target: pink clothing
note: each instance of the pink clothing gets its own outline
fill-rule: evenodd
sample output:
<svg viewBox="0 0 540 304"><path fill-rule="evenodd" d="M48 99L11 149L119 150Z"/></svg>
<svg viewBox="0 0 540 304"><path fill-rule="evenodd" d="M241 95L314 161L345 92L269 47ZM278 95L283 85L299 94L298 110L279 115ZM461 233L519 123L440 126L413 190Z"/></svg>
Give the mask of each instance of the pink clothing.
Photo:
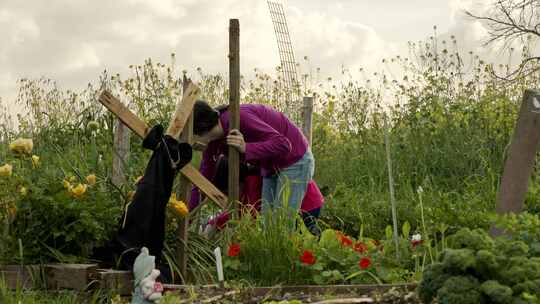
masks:
<svg viewBox="0 0 540 304"><path fill-rule="evenodd" d="M304 211L308 212L321 207L324 203L324 198L317 185L315 181L314 180L310 180L309 184L308 182L306 193L303 199L301 206L301 210Z"/></svg>
<svg viewBox="0 0 540 304"><path fill-rule="evenodd" d="M249 211L254 218L261 209L262 176L247 176L244 185L243 191L241 195L240 200L245 210L241 210L243 214L245 211ZM301 207L301 211L309 212L321 207L324 203L324 198L315 181L311 180L308 184L305 196L304 196ZM217 225L217 229L222 229L230 218L230 212L223 212L209 221L208 224L213 225Z"/></svg>

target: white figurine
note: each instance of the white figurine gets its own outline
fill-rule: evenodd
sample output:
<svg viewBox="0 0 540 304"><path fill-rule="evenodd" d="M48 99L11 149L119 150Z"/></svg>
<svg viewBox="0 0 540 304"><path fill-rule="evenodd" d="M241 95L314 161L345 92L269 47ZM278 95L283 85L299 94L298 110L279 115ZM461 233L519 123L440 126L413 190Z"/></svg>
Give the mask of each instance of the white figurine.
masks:
<svg viewBox="0 0 540 304"><path fill-rule="evenodd" d="M155 281L160 274L160 270L155 269L155 257L150 255L147 248L143 247L140 254L136 259L133 268L133 272L135 280L134 285L135 288L131 304L141 304L158 303L162 296L163 287L161 283Z"/></svg>

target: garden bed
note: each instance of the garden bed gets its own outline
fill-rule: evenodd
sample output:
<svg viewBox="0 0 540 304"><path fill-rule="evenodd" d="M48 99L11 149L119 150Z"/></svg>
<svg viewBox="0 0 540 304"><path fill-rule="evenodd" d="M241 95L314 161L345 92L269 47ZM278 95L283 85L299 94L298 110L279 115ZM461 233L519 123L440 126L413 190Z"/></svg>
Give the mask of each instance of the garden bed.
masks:
<svg viewBox="0 0 540 304"><path fill-rule="evenodd" d="M182 303L233 303L237 302L248 303L259 303L275 301L289 301L293 303L419 303L414 292L417 284L388 284L374 285L370 284L350 285L310 285L288 286L258 287L239 287L233 286L221 287L217 285L185 285L165 284L164 289L168 297L177 298ZM49 290L71 290L75 292L93 291L97 289L119 295L123 297L130 297L132 290L132 277L130 272L105 269L99 269L93 264L53 264L49 265L32 265L28 266L10 265L0 266L0 278L5 280L8 289L28 289L45 287Z"/></svg>
<svg viewBox="0 0 540 304"><path fill-rule="evenodd" d="M199 287L180 285L165 285L165 289L168 293L181 299L181 303L189 303L196 299L202 303L222 302L262 303L276 301L274 302L288 301L292 303L404 303L420 303L414 291L416 284L393 284L371 285L321 285L285 286L242 288L221 288L217 286L203 286Z"/></svg>

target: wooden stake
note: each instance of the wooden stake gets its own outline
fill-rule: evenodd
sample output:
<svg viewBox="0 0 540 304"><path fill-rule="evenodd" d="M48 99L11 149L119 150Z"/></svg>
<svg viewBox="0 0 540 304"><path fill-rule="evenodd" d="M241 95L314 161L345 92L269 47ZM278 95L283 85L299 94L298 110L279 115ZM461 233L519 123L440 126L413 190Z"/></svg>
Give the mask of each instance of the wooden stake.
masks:
<svg viewBox="0 0 540 304"><path fill-rule="evenodd" d="M238 19L230 19L229 30L229 96L230 130L234 129L239 130L240 128L239 102L240 98L240 68L239 45L239 38L240 32ZM228 188L229 206L234 206L239 199L239 176L240 158L239 151L233 147L229 147L228 159L229 164L228 168L229 172L228 181Z"/></svg>
<svg viewBox="0 0 540 304"><path fill-rule="evenodd" d="M186 285L187 277L187 262L188 256L187 252L189 220L189 216L186 217L179 222L179 233L180 241L178 249L178 262L183 281L182 283ZM192 185L189 179L184 175L180 175L179 185L177 191L177 198L182 201L188 204L191 196ZM192 145L193 141L193 117L191 108L193 107L193 102L188 113L187 122L182 126L183 130L180 136L180 142L186 142ZM185 91L192 87L189 81L184 74L183 83L184 97L190 93ZM177 114L180 107L177 107ZM172 130L170 126L168 130Z"/></svg>
<svg viewBox="0 0 540 304"><path fill-rule="evenodd" d="M536 158L537 152L540 147L540 91L526 90L524 93L523 99L518 118L502 176L497 201L497 206L496 210L498 214L518 213L522 210L525 197L528 187L528 182L533 170ZM492 226L490 233L493 235L499 235L504 232Z"/></svg>
<svg viewBox="0 0 540 304"><path fill-rule="evenodd" d="M394 236L393 237L396 248L396 260L399 261L400 257L398 240L399 234L398 236L398 231L397 214L395 198L393 177L391 157L390 148L390 139L388 130L389 126L388 125L386 115L384 118L384 134L386 153L388 173L389 182L389 186L391 205L393 225L393 232Z"/></svg>
<svg viewBox="0 0 540 304"><path fill-rule="evenodd" d="M314 97L309 97L307 96L303 98L303 103L304 103L303 107L302 116L303 123L302 130L309 144L312 145L312 115L313 111Z"/></svg>
<svg viewBox="0 0 540 304"><path fill-rule="evenodd" d="M128 159L130 147L130 132L128 128L117 117L115 125L114 141L113 146L113 152L112 175L111 180L113 184L119 187L126 182L125 166L126 166Z"/></svg>

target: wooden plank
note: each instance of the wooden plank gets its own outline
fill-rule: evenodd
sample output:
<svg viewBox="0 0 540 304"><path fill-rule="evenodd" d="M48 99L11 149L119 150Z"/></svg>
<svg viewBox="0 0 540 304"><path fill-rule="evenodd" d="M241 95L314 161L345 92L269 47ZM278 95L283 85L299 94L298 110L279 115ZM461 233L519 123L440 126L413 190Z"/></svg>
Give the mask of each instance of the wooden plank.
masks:
<svg viewBox="0 0 540 304"><path fill-rule="evenodd" d="M114 137L113 150L112 177L111 178L112 183L118 187L126 183L126 167L129 155L130 143L130 132L127 126L122 123L120 119L116 119L116 123Z"/></svg>
<svg viewBox="0 0 540 304"><path fill-rule="evenodd" d="M309 144L312 145L312 117L313 111L314 97L309 97L307 96L303 98L303 103L302 119L303 123L302 130Z"/></svg>
<svg viewBox="0 0 540 304"><path fill-rule="evenodd" d="M47 288L52 289L71 289L80 291L85 290L89 287L90 283L91 273L95 272L98 267L98 264L50 264L44 266L44 270L47 280Z"/></svg>
<svg viewBox="0 0 540 304"><path fill-rule="evenodd" d="M146 123L141 120L115 97L109 92L105 90L101 94L98 101L106 107L110 111L114 114L128 127L134 132L142 138L146 137L147 133L149 132L149 128Z"/></svg>
<svg viewBox="0 0 540 304"><path fill-rule="evenodd" d="M228 198L199 172L199 171L190 164L188 164L179 171L187 178L205 194L209 199L215 203L220 207L224 209L227 207Z"/></svg>
<svg viewBox="0 0 540 304"><path fill-rule="evenodd" d="M96 272L91 275L91 287L96 288L103 290L112 290L116 293L120 295L131 295L133 291L133 275L131 271L118 270L106 269L97 269Z"/></svg>
<svg viewBox="0 0 540 304"><path fill-rule="evenodd" d="M179 233L180 241L177 252L179 268L182 276L183 283L185 284L187 279L187 264L188 256L187 252L188 236L189 216L180 221L179 226ZM180 176L179 185L177 191L177 197L188 205L191 195L192 185L189 179L182 175ZM188 117L189 117L180 136L180 141L188 143L191 145L193 142L193 115L191 115L192 109L189 110ZM184 74L183 85L184 91L189 90L193 87L191 81L187 79ZM190 107L193 108L193 102Z"/></svg>
<svg viewBox="0 0 540 304"><path fill-rule="evenodd" d="M169 135L174 138L178 138L186 123L191 115L194 104L196 100L199 96L201 92L199 88L190 81L188 82L187 87L184 91L183 95L182 100L178 102L176 108L175 113L171 119L169 126L166 132Z"/></svg>
<svg viewBox="0 0 540 304"><path fill-rule="evenodd" d="M412 291L417 288L417 283L398 283L394 284L360 284L338 285L307 285L260 287L246 288L245 293L258 297L263 297L271 295L276 295L295 294L300 293L310 295L323 294L334 295L349 294L353 293L360 294L366 294L375 291L385 291L394 288ZM178 291L182 293L186 293L195 291L202 294L205 292L219 291L223 292L227 290L227 288L223 289L216 285L198 286L186 285L164 284L164 289L170 291Z"/></svg>
<svg viewBox="0 0 540 304"><path fill-rule="evenodd" d="M39 279L41 278L41 269L40 265L29 265L25 266L17 265L0 265L0 280L4 280L5 284L8 289L31 289L35 287L39 287ZM34 282L38 286L34 286Z"/></svg>
<svg viewBox="0 0 540 304"><path fill-rule="evenodd" d="M240 130L240 111L239 107L240 97L240 49L239 44L240 36L239 19L230 19L229 28L229 108L230 118L229 120L230 130ZM239 178L240 156L239 151L233 147L229 147L228 160L228 192L229 206L240 207L235 205L239 199Z"/></svg>
<svg viewBox="0 0 540 304"><path fill-rule="evenodd" d="M540 147L540 91L532 90L526 90L524 94L522 103L511 143L506 160L498 194L496 210L498 214L517 213L522 210L525 197L528 187L528 183L533 170L538 150ZM503 232L492 226L491 235L498 235Z"/></svg>

